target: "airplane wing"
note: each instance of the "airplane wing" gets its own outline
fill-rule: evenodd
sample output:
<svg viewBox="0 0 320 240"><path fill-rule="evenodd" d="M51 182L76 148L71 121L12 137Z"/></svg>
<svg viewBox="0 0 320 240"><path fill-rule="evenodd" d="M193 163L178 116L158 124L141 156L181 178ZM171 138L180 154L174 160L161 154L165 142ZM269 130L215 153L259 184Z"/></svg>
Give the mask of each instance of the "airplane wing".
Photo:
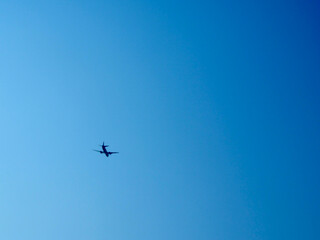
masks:
<svg viewBox="0 0 320 240"><path fill-rule="evenodd" d="M116 154L120 152L118 152L107 152L110 154Z"/></svg>
<svg viewBox="0 0 320 240"><path fill-rule="evenodd" d="M97 150L92 150L100 153L103 153L103 151Z"/></svg>

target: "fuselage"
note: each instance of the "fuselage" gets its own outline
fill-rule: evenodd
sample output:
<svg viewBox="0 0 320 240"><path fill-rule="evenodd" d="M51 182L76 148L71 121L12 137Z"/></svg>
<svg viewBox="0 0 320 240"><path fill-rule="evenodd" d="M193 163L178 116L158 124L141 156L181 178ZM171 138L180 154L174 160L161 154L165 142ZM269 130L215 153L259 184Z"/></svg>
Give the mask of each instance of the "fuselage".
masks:
<svg viewBox="0 0 320 240"><path fill-rule="evenodd" d="M102 145L103 152L108 158L109 154L107 150L106 151L106 146Z"/></svg>
<svg viewBox="0 0 320 240"><path fill-rule="evenodd" d="M107 153L106 146L102 145L103 152L106 153Z"/></svg>

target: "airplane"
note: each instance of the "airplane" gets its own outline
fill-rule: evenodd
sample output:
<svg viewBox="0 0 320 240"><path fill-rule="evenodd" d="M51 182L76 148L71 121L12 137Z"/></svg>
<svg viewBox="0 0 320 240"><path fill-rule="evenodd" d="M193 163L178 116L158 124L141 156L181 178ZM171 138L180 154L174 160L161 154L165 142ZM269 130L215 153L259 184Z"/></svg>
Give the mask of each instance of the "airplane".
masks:
<svg viewBox="0 0 320 240"><path fill-rule="evenodd" d="M108 152L106 148L107 147L110 145L104 145L104 141L102 145L99 145L102 147L102 151L100 150L93 150L100 153L101 154L105 154L106 156L107 157L111 156L109 155L120 153L118 152Z"/></svg>

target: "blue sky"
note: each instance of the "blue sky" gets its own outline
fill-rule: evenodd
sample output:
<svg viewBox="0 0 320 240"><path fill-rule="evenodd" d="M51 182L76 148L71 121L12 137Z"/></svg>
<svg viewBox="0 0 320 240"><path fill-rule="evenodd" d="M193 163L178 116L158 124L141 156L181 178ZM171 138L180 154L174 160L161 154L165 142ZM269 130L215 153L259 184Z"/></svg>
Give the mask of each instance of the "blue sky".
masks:
<svg viewBox="0 0 320 240"><path fill-rule="evenodd" d="M9 1L0 3L0 145L0 238L8 240L73 239L213 239L217 240L262 239L320 239L319 177L320 141L319 112L320 66L319 3L315 1L203 1L142 1L56 1L52 3L40 1ZM121 153L108 159L92 151L103 141L110 145L110 150Z"/></svg>

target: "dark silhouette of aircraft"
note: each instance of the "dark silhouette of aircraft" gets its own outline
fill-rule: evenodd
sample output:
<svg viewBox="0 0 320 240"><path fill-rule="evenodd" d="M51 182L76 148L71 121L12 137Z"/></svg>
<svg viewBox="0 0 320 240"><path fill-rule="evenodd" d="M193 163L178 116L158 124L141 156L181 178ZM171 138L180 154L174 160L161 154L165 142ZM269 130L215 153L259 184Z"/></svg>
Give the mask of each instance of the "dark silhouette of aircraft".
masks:
<svg viewBox="0 0 320 240"><path fill-rule="evenodd" d="M93 150L100 153L101 154L105 154L106 156L107 157L111 156L109 155L120 153L118 152L108 152L106 148L107 147L110 145L104 145L104 141L102 145L99 145L102 147L102 151L100 150Z"/></svg>

